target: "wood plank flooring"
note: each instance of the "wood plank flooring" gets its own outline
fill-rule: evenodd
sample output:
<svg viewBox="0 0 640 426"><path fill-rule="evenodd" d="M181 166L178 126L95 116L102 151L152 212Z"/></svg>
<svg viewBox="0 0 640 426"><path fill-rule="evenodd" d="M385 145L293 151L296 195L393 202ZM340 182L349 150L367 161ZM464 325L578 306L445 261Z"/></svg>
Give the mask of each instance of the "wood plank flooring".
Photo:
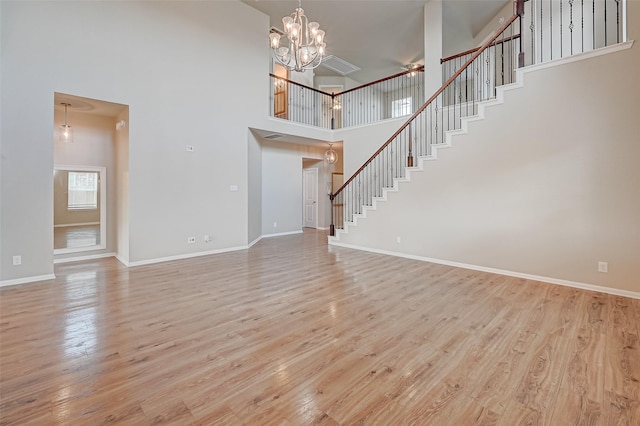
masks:
<svg viewBox="0 0 640 426"><path fill-rule="evenodd" d="M324 232L307 231L303 234L264 239L249 250L126 269L113 259L56 265L56 280L0 289L0 425L198 424L207 425L640 425L640 301L532 281L327 246Z"/></svg>
<svg viewBox="0 0 640 426"><path fill-rule="evenodd" d="M54 249L74 248L95 246L100 244L100 225L75 225L77 226L54 227Z"/></svg>

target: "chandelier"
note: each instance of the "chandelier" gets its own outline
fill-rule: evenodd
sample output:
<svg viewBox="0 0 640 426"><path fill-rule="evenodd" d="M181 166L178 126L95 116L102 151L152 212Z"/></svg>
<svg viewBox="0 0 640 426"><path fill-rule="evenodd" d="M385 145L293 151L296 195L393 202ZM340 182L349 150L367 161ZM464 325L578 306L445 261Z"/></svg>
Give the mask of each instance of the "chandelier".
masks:
<svg viewBox="0 0 640 426"><path fill-rule="evenodd" d="M299 4L294 13L282 19L284 31L287 36L289 47L280 46L280 41L281 35L276 32L270 32L270 44L277 61L289 69L299 72L303 72L307 70L313 69L320 65L325 54L324 31L319 29L319 24L316 22L309 22L301 6L301 0L299 0Z"/></svg>

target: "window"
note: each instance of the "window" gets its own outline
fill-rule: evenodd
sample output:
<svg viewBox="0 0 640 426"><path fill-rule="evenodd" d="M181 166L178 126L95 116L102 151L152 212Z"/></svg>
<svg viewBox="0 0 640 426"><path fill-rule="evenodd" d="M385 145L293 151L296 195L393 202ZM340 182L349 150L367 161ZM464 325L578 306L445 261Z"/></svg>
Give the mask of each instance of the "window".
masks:
<svg viewBox="0 0 640 426"><path fill-rule="evenodd" d="M68 174L68 210L81 210L97 209L98 184L99 176L97 172L70 172Z"/></svg>
<svg viewBox="0 0 640 426"><path fill-rule="evenodd" d="M411 114L412 110L412 100L411 96L406 98L400 99L392 101L392 118L396 118L404 116Z"/></svg>

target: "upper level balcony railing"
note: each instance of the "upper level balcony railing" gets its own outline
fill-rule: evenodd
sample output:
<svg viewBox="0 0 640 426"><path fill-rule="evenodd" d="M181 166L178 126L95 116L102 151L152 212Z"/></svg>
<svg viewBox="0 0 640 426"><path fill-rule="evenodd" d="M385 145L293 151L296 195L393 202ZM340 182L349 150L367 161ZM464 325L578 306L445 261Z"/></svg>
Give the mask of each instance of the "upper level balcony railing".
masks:
<svg viewBox="0 0 640 426"><path fill-rule="evenodd" d="M369 124L387 119L411 116L425 101L424 84L424 67L420 66L358 87L336 93L328 93L270 73L271 85L270 116L299 123L329 129L336 129Z"/></svg>
<svg viewBox="0 0 640 426"><path fill-rule="evenodd" d="M482 62L475 61L473 67L465 67L466 62L480 49L475 48L441 60L442 68L442 81L445 82L459 70L465 68L444 90L441 96L440 113L451 117L452 122L477 112L477 99L491 99L495 93L495 87L514 82L516 68L562 58L624 41L624 22L625 0L523 0L518 2L521 8L519 25L513 33L499 35L486 49L482 56ZM270 116L302 124L331 129L336 129L370 124L387 119L409 116L416 112L425 101L424 82L424 67L419 67L374 82L336 93L329 93L271 74Z"/></svg>

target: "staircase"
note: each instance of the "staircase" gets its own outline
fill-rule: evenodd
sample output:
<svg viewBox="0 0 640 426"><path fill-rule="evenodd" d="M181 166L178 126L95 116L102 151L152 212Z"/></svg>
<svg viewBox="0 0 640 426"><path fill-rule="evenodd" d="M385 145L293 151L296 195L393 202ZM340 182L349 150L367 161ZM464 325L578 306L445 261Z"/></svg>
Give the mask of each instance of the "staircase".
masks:
<svg viewBox="0 0 640 426"><path fill-rule="evenodd" d="M397 191L399 183L409 181L413 172L424 170L425 163L435 159L439 148L450 148L452 136L467 133L467 123L483 119L485 107L502 103L504 90L521 86L517 70L525 66L544 62L585 52L621 40L621 27L618 19L616 26L606 25L607 1L602 11L596 10L594 2L591 32L585 31L584 22L585 9L574 11L573 2L566 0L560 0L557 4L548 0L517 0L514 3L514 15L503 24L488 41L478 48L450 58L443 70L448 78L439 90L409 118L406 123L347 180L341 188L331 195L332 209L331 241L335 242L370 211L375 209L379 201L387 200L389 193ZM573 21L578 22L579 11L583 23L579 33ZM547 10L548 1L549 22L542 21L543 12ZM594 37L601 26L604 42ZM615 9L616 17L620 15L619 2L614 2ZM589 49L585 47L585 39L593 40ZM553 39L555 34L556 45L541 40ZM562 3L568 1L567 11L563 12ZM524 13L528 7L529 14ZM524 48L530 46L529 51Z"/></svg>
<svg viewBox="0 0 640 426"><path fill-rule="evenodd" d="M513 72L513 79L489 87L491 94L464 100L469 88L479 89L474 83L466 84L461 72L451 80L382 147L332 196L335 229L329 244L461 267L639 298L636 272L640 241L637 225L640 201L634 182L638 182L637 159L640 154L638 110L636 71L640 65L640 53L631 41L609 35L610 44L574 52L545 61L546 53L525 56L525 66ZM481 53L464 65L467 74L476 75L477 59L486 65L487 56ZM481 50L491 49L489 65L501 50L501 34ZM600 261L608 262L608 273L597 272ZM511 57L521 57L516 47ZM442 127L448 120L454 125Z"/></svg>
<svg viewBox="0 0 640 426"><path fill-rule="evenodd" d="M523 39L521 35L521 15L515 14L502 25L491 39L470 55L469 59L450 76L438 91L409 118L375 154L330 197L332 204L332 215L331 236L336 236L336 231L343 232L379 200L385 198L388 190L397 190L398 183L407 180L412 169L422 168L425 160L434 159L437 147L449 146L448 141L454 131L464 131L463 124L470 117L477 116L482 102L496 98L496 88L514 82L516 65L524 66ZM518 0L516 4L521 10L524 0Z"/></svg>
<svg viewBox="0 0 640 426"><path fill-rule="evenodd" d="M523 87L523 74L520 72L516 72L516 77L514 82L507 85L498 86L496 89L496 96L488 100L478 102L474 110L476 114L461 117L459 128L445 131L440 140L430 146L429 154L416 156L416 160L414 166L404 166L399 177L393 177L391 186L383 186L379 188L379 195L372 196L368 204L361 204L359 210L351 215L351 220L343 222L341 227L335 229L335 235L329 237L330 243L337 244L340 240L340 236L349 233L349 229L358 225L358 221L367 218L368 212L377 210L379 202L387 202L389 199L389 194L399 192L401 184L411 182L414 174L423 172L428 163L437 159L439 151L448 149L452 147L452 141L455 136L464 135L468 133L468 124L474 122L483 120L485 117L485 109L500 105L504 103L504 92Z"/></svg>

